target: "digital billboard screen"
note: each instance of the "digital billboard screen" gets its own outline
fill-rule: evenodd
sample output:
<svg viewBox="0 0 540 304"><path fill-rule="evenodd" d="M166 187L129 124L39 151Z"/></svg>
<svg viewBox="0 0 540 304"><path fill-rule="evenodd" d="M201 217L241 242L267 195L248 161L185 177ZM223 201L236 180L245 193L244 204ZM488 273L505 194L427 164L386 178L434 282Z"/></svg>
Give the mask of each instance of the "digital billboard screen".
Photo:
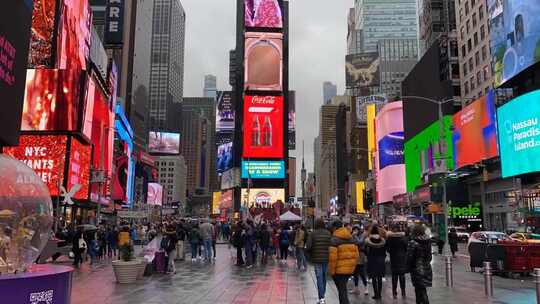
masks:
<svg viewBox="0 0 540 304"><path fill-rule="evenodd" d="M52 56L53 50L57 47L53 44L55 33L55 23L57 11L57 0L34 0L33 5L32 21L28 63L28 68L51 68L54 64ZM11 14L11 10L1 10L7 13ZM17 1L21 3L26 1ZM10 28L14 23L11 23Z"/></svg>
<svg viewBox="0 0 540 304"><path fill-rule="evenodd" d="M0 4L0 59L0 100L2 100L2 110L0 110L0 145L9 146L17 145L20 131L20 122L23 104L26 73L32 17L32 1L2 1Z"/></svg>
<svg viewBox="0 0 540 304"><path fill-rule="evenodd" d="M350 88L365 87L378 86L380 77L379 73L379 68L380 60L377 52L370 53L363 53L346 56L346 86Z"/></svg>
<svg viewBox="0 0 540 304"><path fill-rule="evenodd" d="M244 88L248 91L252 90L269 91L282 91L283 67L283 34L275 33L247 32L245 35L245 58L244 67L245 71L244 75L245 79Z"/></svg>
<svg viewBox="0 0 540 304"><path fill-rule="evenodd" d="M147 204L150 205L156 205L161 206L163 202L163 187L161 184L155 183L148 183L147 200Z"/></svg>
<svg viewBox="0 0 540 304"><path fill-rule="evenodd" d="M155 154L180 154L180 134L178 133L159 132L151 131L149 134L149 144L148 148L150 153Z"/></svg>
<svg viewBox="0 0 540 304"><path fill-rule="evenodd" d="M540 171L540 157L538 157L540 150L540 127L538 123L540 119L540 89L517 97L497 109L498 130L500 150L500 154L502 174L503 178L509 177L532 172Z"/></svg>
<svg viewBox="0 0 540 304"><path fill-rule="evenodd" d="M21 130L26 131L77 131L79 124L79 113L81 105L80 86L81 77L82 75L80 71L70 70L46 69L27 69L26 87L21 126Z"/></svg>
<svg viewBox="0 0 540 304"><path fill-rule="evenodd" d="M24 135L20 137L20 146L4 148L3 152L23 162L35 172L48 187L50 192L51 196L59 196L59 186L63 184L65 163L66 159L67 136L45 135Z"/></svg>
<svg viewBox="0 0 540 304"><path fill-rule="evenodd" d="M128 189L129 167L129 157L123 155L116 157L115 162L115 171L114 178L112 195L112 199L120 201L127 202Z"/></svg>
<svg viewBox="0 0 540 304"><path fill-rule="evenodd" d="M487 95L478 99L464 108L453 116L453 123L454 129L452 133L452 141L454 149L453 159L455 168L461 168L468 165L472 165L481 161L498 156L497 143L497 137L495 111L494 95L492 90Z"/></svg>
<svg viewBox="0 0 540 304"><path fill-rule="evenodd" d="M222 191L221 194L219 206L220 209L229 209L233 207L233 200L234 190L228 190L226 191Z"/></svg>
<svg viewBox="0 0 540 304"><path fill-rule="evenodd" d="M254 188L250 189L242 188L241 192L242 202L242 206L245 207L250 208L254 207L259 208L270 208L274 204L279 201L283 203L285 202L285 190L281 188L279 189L260 189Z"/></svg>
<svg viewBox="0 0 540 304"><path fill-rule="evenodd" d="M90 171L91 157L92 147L89 145L83 145L80 141L73 137L72 136L70 149L68 170L67 191L69 191L76 185L80 185L80 189L75 194L72 198L84 200L88 198L89 193Z"/></svg>
<svg viewBox="0 0 540 304"><path fill-rule="evenodd" d="M57 67L61 69L75 69L86 70L90 50L91 38L91 33L92 15L88 0L61 0L61 17L59 22L57 44Z"/></svg>
<svg viewBox="0 0 540 304"><path fill-rule="evenodd" d="M216 134L217 156L216 172L220 173L224 172L232 168L233 164L233 146L234 134L231 132L221 132Z"/></svg>
<svg viewBox="0 0 540 304"><path fill-rule="evenodd" d="M295 150L296 148L296 95L295 91L290 91L289 93L288 104L288 149L291 150Z"/></svg>
<svg viewBox="0 0 540 304"><path fill-rule="evenodd" d="M491 47L492 63L496 87L502 85L527 68L540 60L540 20L538 16L540 13L540 7L537 0L488 0L487 3L490 22Z"/></svg>
<svg viewBox="0 0 540 304"><path fill-rule="evenodd" d="M283 28L283 17L280 5L278 0L244 0L245 12L245 27L275 28Z"/></svg>
<svg viewBox="0 0 540 304"><path fill-rule="evenodd" d="M222 192L213 192L212 201L212 206L211 211L212 209L212 214L215 215L220 214L220 204Z"/></svg>
<svg viewBox="0 0 540 304"><path fill-rule="evenodd" d="M283 96L245 96L244 103L244 111L243 158L282 158L284 153L283 132Z"/></svg>
<svg viewBox="0 0 540 304"><path fill-rule="evenodd" d="M216 132L229 131L233 131L235 127L235 105L233 101L233 95L231 91L217 91L217 101L216 121Z"/></svg>
<svg viewBox="0 0 540 304"><path fill-rule="evenodd" d="M285 165L284 161L250 161L242 160L242 179L281 179L285 178Z"/></svg>

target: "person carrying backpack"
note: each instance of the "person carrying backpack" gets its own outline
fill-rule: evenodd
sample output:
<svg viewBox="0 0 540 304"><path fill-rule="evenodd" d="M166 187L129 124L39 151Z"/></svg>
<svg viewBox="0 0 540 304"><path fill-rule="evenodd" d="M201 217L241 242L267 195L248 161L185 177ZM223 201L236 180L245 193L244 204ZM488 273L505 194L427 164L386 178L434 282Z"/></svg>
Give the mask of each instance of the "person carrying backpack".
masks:
<svg viewBox="0 0 540 304"><path fill-rule="evenodd" d="M281 263L285 263L287 262L288 254L288 248L290 244L289 237L289 231L287 226L284 226L280 233L279 234L280 257Z"/></svg>
<svg viewBox="0 0 540 304"><path fill-rule="evenodd" d="M232 244L236 249L237 254L237 258L236 265L240 266L244 265L242 250L244 246L244 234L242 226L242 223L237 223L237 224L234 228L234 230L231 238Z"/></svg>
<svg viewBox="0 0 540 304"><path fill-rule="evenodd" d="M202 239L200 234L199 227L198 223L195 223L192 228L189 234L189 238L191 250L191 254L192 262L196 262L198 250Z"/></svg>
<svg viewBox="0 0 540 304"><path fill-rule="evenodd" d="M177 239L176 228L173 224L169 224L166 228L162 241L161 246L163 250L167 253L168 258L168 262L167 273L172 273L172 274L176 273L175 262L174 262L176 254L176 249Z"/></svg>

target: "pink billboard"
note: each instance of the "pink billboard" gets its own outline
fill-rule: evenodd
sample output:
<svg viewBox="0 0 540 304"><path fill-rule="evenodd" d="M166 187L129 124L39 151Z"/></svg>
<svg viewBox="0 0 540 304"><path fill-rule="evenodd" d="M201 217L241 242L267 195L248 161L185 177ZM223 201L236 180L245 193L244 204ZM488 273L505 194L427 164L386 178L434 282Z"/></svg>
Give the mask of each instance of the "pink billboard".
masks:
<svg viewBox="0 0 540 304"><path fill-rule="evenodd" d="M376 176L376 185L377 195L376 200L378 204L389 202L393 201L393 196L406 192L405 178L404 149L403 107L402 101L387 103L378 113L375 120L376 146L375 160Z"/></svg>
<svg viewBox="0 0 540 304"><path fill-rule="evenodd" d="M148 205L156 205L161 206L163 202L163 187L161 184L155 183L148 183L147 202Z"/></svg>

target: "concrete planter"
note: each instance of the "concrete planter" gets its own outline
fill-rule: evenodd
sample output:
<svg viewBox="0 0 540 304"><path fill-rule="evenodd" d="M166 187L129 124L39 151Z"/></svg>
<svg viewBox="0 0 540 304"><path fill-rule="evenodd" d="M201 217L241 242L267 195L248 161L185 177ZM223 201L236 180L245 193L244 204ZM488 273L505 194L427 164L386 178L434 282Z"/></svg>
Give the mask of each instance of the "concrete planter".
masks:
<svg viewBox="0 0 540 304"><path fill-rule="evenodd" d="M142 258L143 259L137 259L137 260L139 263L138 267L137 280L142 279L144 275L147 264L147 263L146 259Z"/></svg>
<svg viewBox="0 0 540 304"><path fill-rule="evenodd" d="M134 260L126 262L124 261L119 260L111 262L112 264L115 275L117 282L121 284L125 284L134 283L137 279L138 272L141 264L140 261Z"/></svg>

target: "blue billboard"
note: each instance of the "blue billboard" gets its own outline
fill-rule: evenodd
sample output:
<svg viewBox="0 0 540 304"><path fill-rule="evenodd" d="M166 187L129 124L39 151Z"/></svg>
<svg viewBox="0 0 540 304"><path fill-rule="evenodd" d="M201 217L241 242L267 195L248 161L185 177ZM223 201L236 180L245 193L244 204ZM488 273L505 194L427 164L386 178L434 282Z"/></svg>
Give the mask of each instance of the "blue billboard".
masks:
<svg viewBox="0 0 540 304"><path fill-rule="evenodd" d="M520 96L514 99L502 106L497 110L498 132L502 173L503 178L509 177L532 172L540 171L540 125L538 124L540 119L540 89Z"/></svg>
<svg viewBox="0 0 540 304"><path fill-rule="evenodd" d="M395 165L404 164L404 132L392 132L385 136L378 142L379 156L379 169L381 170L388 166Z"/></svg>
<svg viewBox="0 0 540 304"><path fill-rule="evenodd" d="M248 161L242 160L242 179L281 179L285 178L285 165L284 161Z"/></svg>

